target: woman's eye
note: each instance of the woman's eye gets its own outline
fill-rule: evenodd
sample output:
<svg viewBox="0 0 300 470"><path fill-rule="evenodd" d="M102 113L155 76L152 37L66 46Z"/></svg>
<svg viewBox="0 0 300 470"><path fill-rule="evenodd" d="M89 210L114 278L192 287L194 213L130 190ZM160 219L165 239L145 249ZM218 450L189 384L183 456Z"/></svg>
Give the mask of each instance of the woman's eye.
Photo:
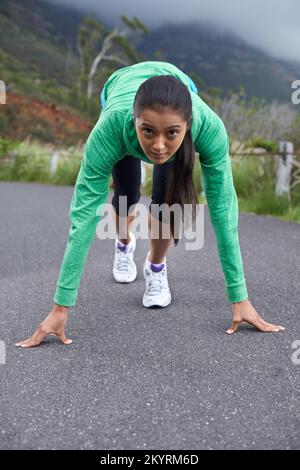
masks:
<svg viewBox="0 0 300 470"><path fill-rule="evenodd" d="M179 132L175 130L171 130L170 132L169 130L169 133L171 137L175 137L178 133Z"/></svg>
<svg viewBox="0 0 300 470"><path fill-rule="evenodd" d="M142 130L146 135L150 135L152 131L151 129L147 128L143 128Z"/></svg>
<svg viewBox="0 0 300 470"><path fill-rule="evenodd" d="M149 128L142 128L142 132L147 136L150 136L151 135L153 131ZM168 132L168 135L173 138L174 137L178 134L178 131L174 130L172 130Z"/></svg>

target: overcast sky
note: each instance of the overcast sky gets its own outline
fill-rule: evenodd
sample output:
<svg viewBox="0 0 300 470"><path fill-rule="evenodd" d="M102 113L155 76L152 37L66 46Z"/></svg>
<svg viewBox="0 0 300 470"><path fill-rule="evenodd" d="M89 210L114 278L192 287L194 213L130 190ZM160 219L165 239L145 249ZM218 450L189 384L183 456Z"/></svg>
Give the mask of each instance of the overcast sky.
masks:
<svg viewBox="0 0 300 470"><path fill-rule="evenodd" d="M185 22L198 20L203 21L214 21L219 27L227 29L237 34L251 44L260 48L275 56L293 60L300 61L300 0L180 0L84 0L48 0L54 3L68 5L98 13L99 17L114 22L122 13L131 16L137 15L147 26L152 28L166 22Z"/></svg>

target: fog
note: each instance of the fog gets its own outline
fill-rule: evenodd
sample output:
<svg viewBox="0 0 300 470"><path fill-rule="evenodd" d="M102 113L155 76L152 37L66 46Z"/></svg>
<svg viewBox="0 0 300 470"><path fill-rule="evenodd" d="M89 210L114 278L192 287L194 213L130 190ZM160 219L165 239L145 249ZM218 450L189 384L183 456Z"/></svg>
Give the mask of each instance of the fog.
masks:
<svg viewBox="0 0 300 470"><path fill-rule="evenodd" d="M299 24L300 12L300 0L212 0L208 2L203 0L187 0L183 1L173 0L153 0L149 2L144 2L140 0L116 0L110 1L84 0L47 0L53 3L75 7L82 11L94 12L102 19L112 24L123 14L139 17L144 23L152 29L166 22L181 23L192 21L207 22L227 31L233 32L249 43L274 56L300 62L300 28Z"/></svg>

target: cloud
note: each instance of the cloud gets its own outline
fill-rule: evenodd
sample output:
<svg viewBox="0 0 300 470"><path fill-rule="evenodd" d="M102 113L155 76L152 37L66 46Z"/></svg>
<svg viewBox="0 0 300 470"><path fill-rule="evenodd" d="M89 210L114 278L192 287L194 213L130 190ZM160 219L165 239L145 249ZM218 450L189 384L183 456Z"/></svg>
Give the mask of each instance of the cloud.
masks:
<svg viewBox="0 0 300 470"><path fill-rule="evenodd" d="M146 2L139 0L115 0L111 1L87 0L48 0L54 3L75 7L83 11L95 12L101 18L112 23L116 21L122 13L131 16L138 16L148 27L153 28L166 22L179 23L194 21L213 23L220 28L233 32L251 44L275 56L300 62L300 29L299 25L300 11L300 0L208 0L186 0L182 1L176 0L153 0Z"/></svg>

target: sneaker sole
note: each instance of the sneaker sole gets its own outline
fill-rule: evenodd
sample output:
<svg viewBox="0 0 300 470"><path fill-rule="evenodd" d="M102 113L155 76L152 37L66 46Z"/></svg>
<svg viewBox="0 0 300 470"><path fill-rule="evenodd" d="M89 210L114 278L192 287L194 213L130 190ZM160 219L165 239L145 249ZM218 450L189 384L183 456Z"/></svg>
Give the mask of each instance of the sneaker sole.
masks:
<svg viewBox="0 0 300 470"><path fill-rule="evenodd" d="M144 307L149 308L164 308L168 306L171 302L171 296L168 300L163 303L154 303L156 302L150 303L146 303L143 297L143 302L142 302Z"/></svg>

